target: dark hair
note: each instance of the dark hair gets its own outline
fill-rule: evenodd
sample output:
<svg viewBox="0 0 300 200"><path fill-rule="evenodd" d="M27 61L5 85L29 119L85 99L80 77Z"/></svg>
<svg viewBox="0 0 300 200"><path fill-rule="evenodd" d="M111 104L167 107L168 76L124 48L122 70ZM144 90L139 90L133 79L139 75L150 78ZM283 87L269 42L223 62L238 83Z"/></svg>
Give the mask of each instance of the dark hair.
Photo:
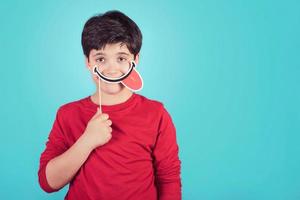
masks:
<svg viewBox="0 0 300 200"><path fill-rule="evenodd" d="M122 44L126 44L128 49L135 57L140 51L142 44L142 34L139 28L136 23L127 16L121 12L116 10L112 10L105 13L94 16L89 19L85 24L82 33L81 42L84 54L89 59L89 54L92 49L98 50L104 48L106 44L113 44L121 42Z"/></svg>

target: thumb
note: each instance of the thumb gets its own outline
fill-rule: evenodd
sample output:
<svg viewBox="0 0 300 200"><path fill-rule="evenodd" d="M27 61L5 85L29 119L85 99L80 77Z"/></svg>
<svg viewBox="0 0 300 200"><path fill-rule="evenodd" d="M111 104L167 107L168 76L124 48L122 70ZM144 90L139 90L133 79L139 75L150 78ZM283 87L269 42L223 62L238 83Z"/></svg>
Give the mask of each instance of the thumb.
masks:
<svg viewBox="0 0 300 200"><path fill-rule="evenodd" d="M92 119L96 118L100 113L101 115L101 111L99 107L97 107L97 111L96 112L92 118Z"/></svg>
<svg viewBox="0 0 300 200"><path fill-rule="evenodd" d="M102 113L100 107L101 106L97 107L97 113L100 114Z"/></svg>

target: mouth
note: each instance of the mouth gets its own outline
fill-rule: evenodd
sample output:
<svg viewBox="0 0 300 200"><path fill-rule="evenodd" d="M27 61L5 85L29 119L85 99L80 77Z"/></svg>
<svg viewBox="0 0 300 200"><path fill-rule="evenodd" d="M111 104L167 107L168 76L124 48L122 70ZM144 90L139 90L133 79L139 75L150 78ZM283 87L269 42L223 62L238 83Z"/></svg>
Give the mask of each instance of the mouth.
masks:
<svg viewBox="0 0 300 200"><path fill-rule="evenodd" d="M122 76L124 74L120 72L107 72L103 74L106 76L112 78L117 78Z"/></svg>

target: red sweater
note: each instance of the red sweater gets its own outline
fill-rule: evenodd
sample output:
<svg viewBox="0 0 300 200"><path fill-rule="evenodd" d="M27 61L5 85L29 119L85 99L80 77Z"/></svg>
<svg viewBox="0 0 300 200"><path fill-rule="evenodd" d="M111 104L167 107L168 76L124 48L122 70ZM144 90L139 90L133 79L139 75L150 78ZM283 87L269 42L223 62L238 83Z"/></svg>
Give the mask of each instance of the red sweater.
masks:
<svg viewBox="0 0 300 200"><path fill-rule="evenodd" d="M128 200L176 200L181 199L181 180L180 176L181 164L178 155L178 147L176 139L176 130L169 114L162 103L147 98L138 94L134 93L127 101L119 104L107 106L102 105L102 112L108 114L112 123L112 138L108 143L93 150L85 162L74 176L69 185L69 190L65 197L68 200ZM88 122L95 113L98 105L91 101L90 95L80 100L65 104L58 109L54 123L46 143L46 147L40 158L40 164L38 174L40 186L46 192L55 192L62 188L55 190L49 186L45 173L45 168L48 162L53 158L61 154L73 145L78 138L82 135Z"/></svg>

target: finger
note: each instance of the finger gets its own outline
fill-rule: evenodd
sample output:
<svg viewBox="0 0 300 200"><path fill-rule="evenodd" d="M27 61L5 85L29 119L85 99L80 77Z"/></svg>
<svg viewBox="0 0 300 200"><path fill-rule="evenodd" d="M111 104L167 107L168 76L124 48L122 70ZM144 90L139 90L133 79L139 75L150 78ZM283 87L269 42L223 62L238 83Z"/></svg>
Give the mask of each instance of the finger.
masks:
<svg viewBox="0 0 300 200"><path fill-rule="evenodd" d="M112 128L110 127L108 127L109 132L112 132Z"/></svg>
<svg viewBox="0 0 300 200"><path fill-rule="evenodd" d="M109 117L109 115L105 113L103 113L99 115L101 120L103 121L108 119Z"/></svg>
<svg viewBox="0 0 300 200"><path fill-rule="evenodd" d="M112 125L112 121L110 120L108 120L104 123L108 126L111 126Z"/></svg>

